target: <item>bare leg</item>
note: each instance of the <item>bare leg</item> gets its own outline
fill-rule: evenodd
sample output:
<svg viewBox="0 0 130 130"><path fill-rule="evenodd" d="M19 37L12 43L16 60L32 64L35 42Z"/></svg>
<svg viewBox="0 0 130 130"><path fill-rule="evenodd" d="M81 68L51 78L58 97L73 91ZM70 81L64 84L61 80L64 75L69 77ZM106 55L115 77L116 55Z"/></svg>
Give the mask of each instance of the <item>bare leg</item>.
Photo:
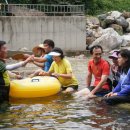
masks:
<svg viewBox="0 0 130 130"><path fill-rule="evenodd" d="M68 87L67 89L62 92L64 93L73 93L75 91L72 87Z"/></svg>
<svg viewBox="0 0 130 130"><path fill-rule="evenodd" d="M84 95L84 97L88 95L90 92L91 91L87 88L85 88L79 91L74 94L76 98L83 97Z"/></svg>

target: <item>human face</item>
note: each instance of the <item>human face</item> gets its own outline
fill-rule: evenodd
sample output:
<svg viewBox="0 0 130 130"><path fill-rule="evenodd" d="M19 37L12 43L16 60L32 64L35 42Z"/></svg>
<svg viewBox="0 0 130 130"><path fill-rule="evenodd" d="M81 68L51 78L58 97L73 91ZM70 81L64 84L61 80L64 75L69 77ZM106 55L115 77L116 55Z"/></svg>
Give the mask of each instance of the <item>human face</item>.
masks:
<svg viewBox="0 0 130 130"><path fill-rule="evenodd" d="M47 54L52 51L52 47L51 47L47 44L45 42L44 47L45 53Z"/></svg>
<svg viewBox="0 0 130 130"><path fill-rule="evenodd" d="M38 48L38 50L37 55L40 56L44 55L45 53L45 52L42 48Z"/></svg>
<svg viewBox="0 0 130 130"><path fill-rule="evenodd" d="M4 46L1 46L0 53L0 58L3 59L7 58L7 54L8 50L6 45L2 45Z"/></svg>
<svg viewBox="0 0 130 130"><path fill-rule="evenodd" d="M57 63L59 63L61 61L61 57L59 56L53 56L53 60Z"/></svg>
<svg viewBox="0 0 130 130"><path fill-rule="evenodd" d="M112 58L112 62L116 65L118 65L118 58Z"/></svg>
<svg viewBox="0 0 130 130"><path fill-rule="evenodd" d="M126 62L128 59L123 57L119 54L118 57L118 65L120 66L124 66Z"/></svg>
<svg viewBox="0 0 130 130"><path fill-rule="evenodd" d="M99 48L94 48L93 51L92 56L95 63L96 61L96 63L100 61L102 54L102 50Z"/></svg>

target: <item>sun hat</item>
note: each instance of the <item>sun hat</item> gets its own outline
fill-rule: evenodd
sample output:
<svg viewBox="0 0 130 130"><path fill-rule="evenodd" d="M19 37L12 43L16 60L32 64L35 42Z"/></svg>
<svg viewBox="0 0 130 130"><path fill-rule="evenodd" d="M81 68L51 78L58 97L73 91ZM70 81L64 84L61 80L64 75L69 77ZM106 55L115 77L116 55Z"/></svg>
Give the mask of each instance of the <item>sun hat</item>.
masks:
<svg viewBox="0 0 130 130"><path fill-rule="evenodd" d="M32 50L34 54L37 54L38 52L39 47L41 50L42 48L44 52L44 45L43 44L39 44L39 45L34 47Z"/></svg>
<svg viewBox="0 0 130 130"><path fill-rule="evenodd" d="M119 50L116 50L112 52L110 56L109 54L109 58L111 59L116 58L117 59L118 58Z"/></svg>
<svg viewBox="0 0 130 130"><path fill-rule="evenodd" d="M54 56L60 56L61 54L57 52L50 52L49 55Z"/></svg>

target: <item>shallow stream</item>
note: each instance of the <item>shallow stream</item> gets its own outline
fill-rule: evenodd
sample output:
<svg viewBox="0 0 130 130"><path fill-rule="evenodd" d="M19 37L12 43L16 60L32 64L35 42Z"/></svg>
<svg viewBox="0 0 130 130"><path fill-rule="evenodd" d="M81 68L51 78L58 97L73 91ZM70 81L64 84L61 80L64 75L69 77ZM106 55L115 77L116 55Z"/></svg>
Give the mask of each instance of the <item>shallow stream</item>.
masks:
<svg viewBox="0 0 130 130"><path fill-rule="evenodd" d="M15 99L11 98L10 101L10 106L7 106L7 104L3 104L0 108L0 129L4 130L59 130L130 130L130 107L114 106L108 106L102 103L101 104L101 99L99 98L92 100L86 101L82 101L79 99L74 99L72 95L58 94L56 95L44 98L28 99ZM85 87L85 81L87 70L87 65L88 59L84 58L77 57L75 58L68 58L71 62L74 73L79 81L79 85L80 85L79 89L81 89ZM26 68L21 68L17 70L19 71L23 71L28 72L34 69L31 65L27 65ZM26 73L23 74L26 75Z"/></svg>

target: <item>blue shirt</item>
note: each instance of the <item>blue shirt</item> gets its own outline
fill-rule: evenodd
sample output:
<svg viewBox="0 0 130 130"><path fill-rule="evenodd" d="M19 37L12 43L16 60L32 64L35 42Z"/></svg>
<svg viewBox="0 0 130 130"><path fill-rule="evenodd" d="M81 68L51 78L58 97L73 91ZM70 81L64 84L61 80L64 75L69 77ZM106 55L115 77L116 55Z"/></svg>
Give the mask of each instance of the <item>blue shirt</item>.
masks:
<svg viewBox="0 0 130 130"><path fill-rule="evenodd" d="M125 96L130 95L130 68L127 73L128 74L121 74L119 82L113 91L115 94L116 92L118 96Z"/></svg>
<svg viewBox="0 0 130 130"><path fill-rule="evenodd" d="M43 58L47 60L44 65L44 69L43 70L47 72L49 69L53 61L52 56L47 54L43 57Z"/></svg>

